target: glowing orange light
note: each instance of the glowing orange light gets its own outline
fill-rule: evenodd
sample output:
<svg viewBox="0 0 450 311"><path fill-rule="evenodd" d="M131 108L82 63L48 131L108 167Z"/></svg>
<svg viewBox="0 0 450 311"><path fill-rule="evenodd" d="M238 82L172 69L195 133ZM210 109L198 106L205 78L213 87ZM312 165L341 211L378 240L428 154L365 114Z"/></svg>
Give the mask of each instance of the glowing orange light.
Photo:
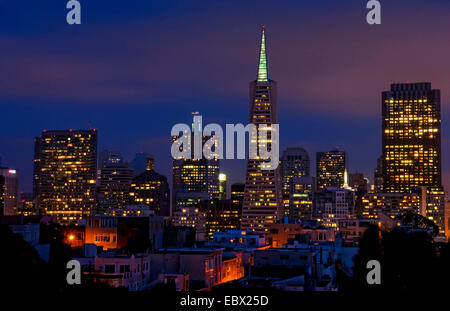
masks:
<svg viewBox="0 0 450 311"><path fill-rule="evenodd" d="M70 239L71 241L74 239L74 235L70 235L69 237L69 241Z"/></svg>

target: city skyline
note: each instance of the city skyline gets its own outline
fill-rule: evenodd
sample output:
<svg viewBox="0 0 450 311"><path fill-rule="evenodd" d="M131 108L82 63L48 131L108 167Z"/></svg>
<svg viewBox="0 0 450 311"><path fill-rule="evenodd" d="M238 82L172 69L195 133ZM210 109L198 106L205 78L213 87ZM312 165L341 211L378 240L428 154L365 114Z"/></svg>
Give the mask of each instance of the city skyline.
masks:
<svg viewBox="0 0 450 311"><path fill-rule="evenodd" d="M141 20L130 22L137 8L131 4L116 28L119 38L130 37L126 40L107 35L101 23L118 17L111 10L94 14L94 5L86 5L87 14L81 29L74 31L65 27L56 32L50 27L60 21L53 2L37 6L35 12L39 16L47 12L48 18L39 22L40 27L14 4L7 4L5 10L16 12L2 21L0 40L5 43L4 61L9 62L0 70L10 77L0 96L5 121L0 126L0 145L4 164L20 170L20 190L31 192L32 175L33 139L44 129L88 128L88 121L99 130L99 149L120 150L128 162L140 151L155 154L158 171L170 179L171 168L169 131L173 124L187 120L190 112L199 110L207 122L232 123L247 122L247 81L253 74L256 61L254 47L258 42L257 33L259 25L266 25L271 38L269 44L272 73L282 85L280 92L280 150L290 147L303 147L310 153L314 167L314 153L332 149L337 145L348 154L349 172L361 171L372 181L377 158L381 155L381 138L380 95L392 82L416 82L429 81L443 93L442 109L443 183L448 189L450 178L450 167L448 157L448 126L447 65L441 61L449 49L435 39L444 33L446 3L434 0L419 12L415 10L421 1L408 2L408 7L385 3L382 25L374 29L362 23L363 3L353 1L338 5L327 2L323 5L336 11L329 12L314 4L297 4L289 1L274 12L262 7L259 16L243 17L250 11L251 3L241 6L243 13L233 12L235 23L227 23L218 4L211 4L203 9L217 19L207 30L200 27L212 17L194 18L195 4L157 5L141 8ZM245 161L223 161L223 169L228 175L229 183L245 181ZM28 60L18 63L12 51L19 46L26 48L29 40L34 44ZM401 42L392 43L383 54L372 52L383 43L386 35L398 38ZM175 19L183 8L192 13L168 28L150 26L167 25L167 19ZM322 23L312 21L307 14L312 14L327 20L336 30L330 34ZM297 9L302 20L295 22L281 18L290 9ZM98 73L91 78L87 73L91 60L104 59L94 67ZM427 22L425 28L407 24L415 17ZM183 45L184 56L177 60L180 51L175 44L190 40L193 44ZM415 44L414 36L421 36L428 44ZM200 38L207 38L215 43L207 46L202 45ZM31 72L44 72L43 79L37 79ZM47 46L54 41L60 42L53 50ZM22 37L13 44L9 39L16 35ZM405 21L403 25L394 24L397 17ZM134 81L134 88L119 80ZM71 36L73 42L63 41L62 36ZM177 62L171 66L165 53ZM17 16L21 16L21 27L17 27ZM105 53L107 48L113 46L114 52ZM151 36L144 35L143 31L151 30ZM165 17L167 12L173 12L173 17ZM410 69L411 60L418 65ZM336 64L337 57L342 59L342 64ZM301 27L307 21L312 27ZM44 43L35 44L40 37ZM117 41L128 44L124 48ZM425 46L436 46L434 51ZM412 45L417 52L410 53ZM112 79L102 79L110 74ZM110 71L104 69L109 63ZM357 24L357 30L350 29Z"/></svg>
<svg viewBox="0 0 450 311"><path fill-rule="evenodd" d="M140 292L150 299L180 307L247 306L278 308L278 299L289 292L344 293L448 289L450 250L450 94L450 45L445 42L450 25L448 0L398 0L395 4L377 0L302 2L291 0L206 1L164 0L140 2L65 0L49 0L44 3L0 2L0 106L0 238L7 290L57 291L61 293L107 292Z"/></svg>

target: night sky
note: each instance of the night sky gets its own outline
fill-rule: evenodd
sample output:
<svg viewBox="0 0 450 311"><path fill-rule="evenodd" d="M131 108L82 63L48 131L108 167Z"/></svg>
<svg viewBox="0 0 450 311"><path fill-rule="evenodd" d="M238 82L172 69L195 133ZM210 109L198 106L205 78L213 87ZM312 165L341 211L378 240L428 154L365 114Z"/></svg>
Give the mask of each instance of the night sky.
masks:
<svg viewBox="0 0 450 311"><path fill-rule="evenodd" d="M171 178L170 129L176 123L191 123L191 111L200 111L206 123L248 123L248 83L256 77L261 24L266 26L270 78L278 81L281 152L287 146L303 147L309 151L312 162L311 171L315 172L315 152L329 150L337 146L348 152L349 172L362 171L372 180L377 157L381 155L381 91L388 90L392 82L432 82L433 88L441 89L442 105L442 151L444 183L447 188L450 184L449 137L450 69L450 2L446 0L410 0L382 1L382 25L369 26L366 22L366 0L323 0L319 1L283 0L238 0L169 0L153 1L80 0L82 8L82 25L67 25L66 20L66 0L0 0L0 152L4 164L19 169L21 190L31 191L32 177L33 137L39 135L43 129L80 129L89 127L88 122L99 131L99 151L106 149L121 151L127 161L132 161L135 153L143 151L155 155L156 170ZM245 161L224 162L221 169L229 175L230 182L243 181L245 177Z"/></svg>

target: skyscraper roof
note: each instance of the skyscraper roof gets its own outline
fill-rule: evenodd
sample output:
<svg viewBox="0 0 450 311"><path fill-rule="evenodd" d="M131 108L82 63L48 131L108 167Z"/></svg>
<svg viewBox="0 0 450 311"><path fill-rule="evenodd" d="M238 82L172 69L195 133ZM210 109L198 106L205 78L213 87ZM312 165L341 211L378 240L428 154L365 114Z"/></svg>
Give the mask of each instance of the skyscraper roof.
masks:
<svg viewBox="0 0 450 311"><path fill-rule="evenodd" d="M262 26L262 31L261 44L259 62L258 66L258 70L257 81L260 82L267 82L268 80L268 72L267 59L265 41L265 26Z"/></svg>

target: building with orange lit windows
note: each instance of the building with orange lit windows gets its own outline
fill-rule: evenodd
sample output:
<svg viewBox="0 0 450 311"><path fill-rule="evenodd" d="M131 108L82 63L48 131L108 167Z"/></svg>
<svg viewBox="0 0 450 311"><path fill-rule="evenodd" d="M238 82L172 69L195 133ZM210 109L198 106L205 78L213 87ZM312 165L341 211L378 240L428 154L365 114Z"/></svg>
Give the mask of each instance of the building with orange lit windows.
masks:
<svg viewBox="0 0 450 311"><path fill-rule="evenodd" d="M392 84L390 91L382 92L382 123L383 191L389 193L408 193L422 187L428 187L422 196L424 201L421 214L436 223L440 228L440 232L444 235L444 192L441 179L441 124L440 101L440 90L432 89L431 83L407 83L403 84Z"/></svg>
<svg viewBox="0 0 450 311"><path fill-rule="evenodd" d="M440 104L440 90L433 90L430 83L407 84L391 84L391 90L382 93L382 138L383 170L384 192L408 192L419 186L426 186L441 187L441 127Z"/></svg>
<svg viewBox="0 0 450 311"><path fill-rule="evenodd" d="M316 152L316 176L317 190L321 190L326 188L331 187L339 188L343 186L345 182L345 173L347 166L347 157L346 152L337 149L326 152Z"/></svg>
<svg viewBox="0 0 450 311"><path fill-rule="evenodd" d="M284 209L283 207L281 181L281 173L279 165L275 170L264 170L260 167L264 164L265 160L261 159L248 159L247 164L244 199L243 204L241 226L241 230L249 230L258 233L267 233L268 229L268 225L275 223L282 218ZM277 99L277 83L269 78L266 49L265 28L263 27L262 31L260 51L257 79L250 83L250 123L257 126L265 124L267 125L278 124ZM272 143L271 136L272 132L268 132L264 142L262 137L254 137L259 144L266 144L270 150Z"/></svg>
<svg viewBox="0 0 450 311"><path fill-rule="evenodd" d="M43 131L41 137L35 138L34 175L34 194L39 213L46 215L55 216L60 224L69 224L89 215L95 207L96 201L97 131L93 130L61 130Z"/></svg>
<svg viewBox="0 0 450 311"><path fill-rule="evenodd" d="M166 177L158 173L154 169L154 162L153 158L147 157L147 163L146 170L142 173L134 177L131 185L130 198L132 203L138 205L146 205L158 215L165 216L170 216L170 194L169 185Z"/></svg>

